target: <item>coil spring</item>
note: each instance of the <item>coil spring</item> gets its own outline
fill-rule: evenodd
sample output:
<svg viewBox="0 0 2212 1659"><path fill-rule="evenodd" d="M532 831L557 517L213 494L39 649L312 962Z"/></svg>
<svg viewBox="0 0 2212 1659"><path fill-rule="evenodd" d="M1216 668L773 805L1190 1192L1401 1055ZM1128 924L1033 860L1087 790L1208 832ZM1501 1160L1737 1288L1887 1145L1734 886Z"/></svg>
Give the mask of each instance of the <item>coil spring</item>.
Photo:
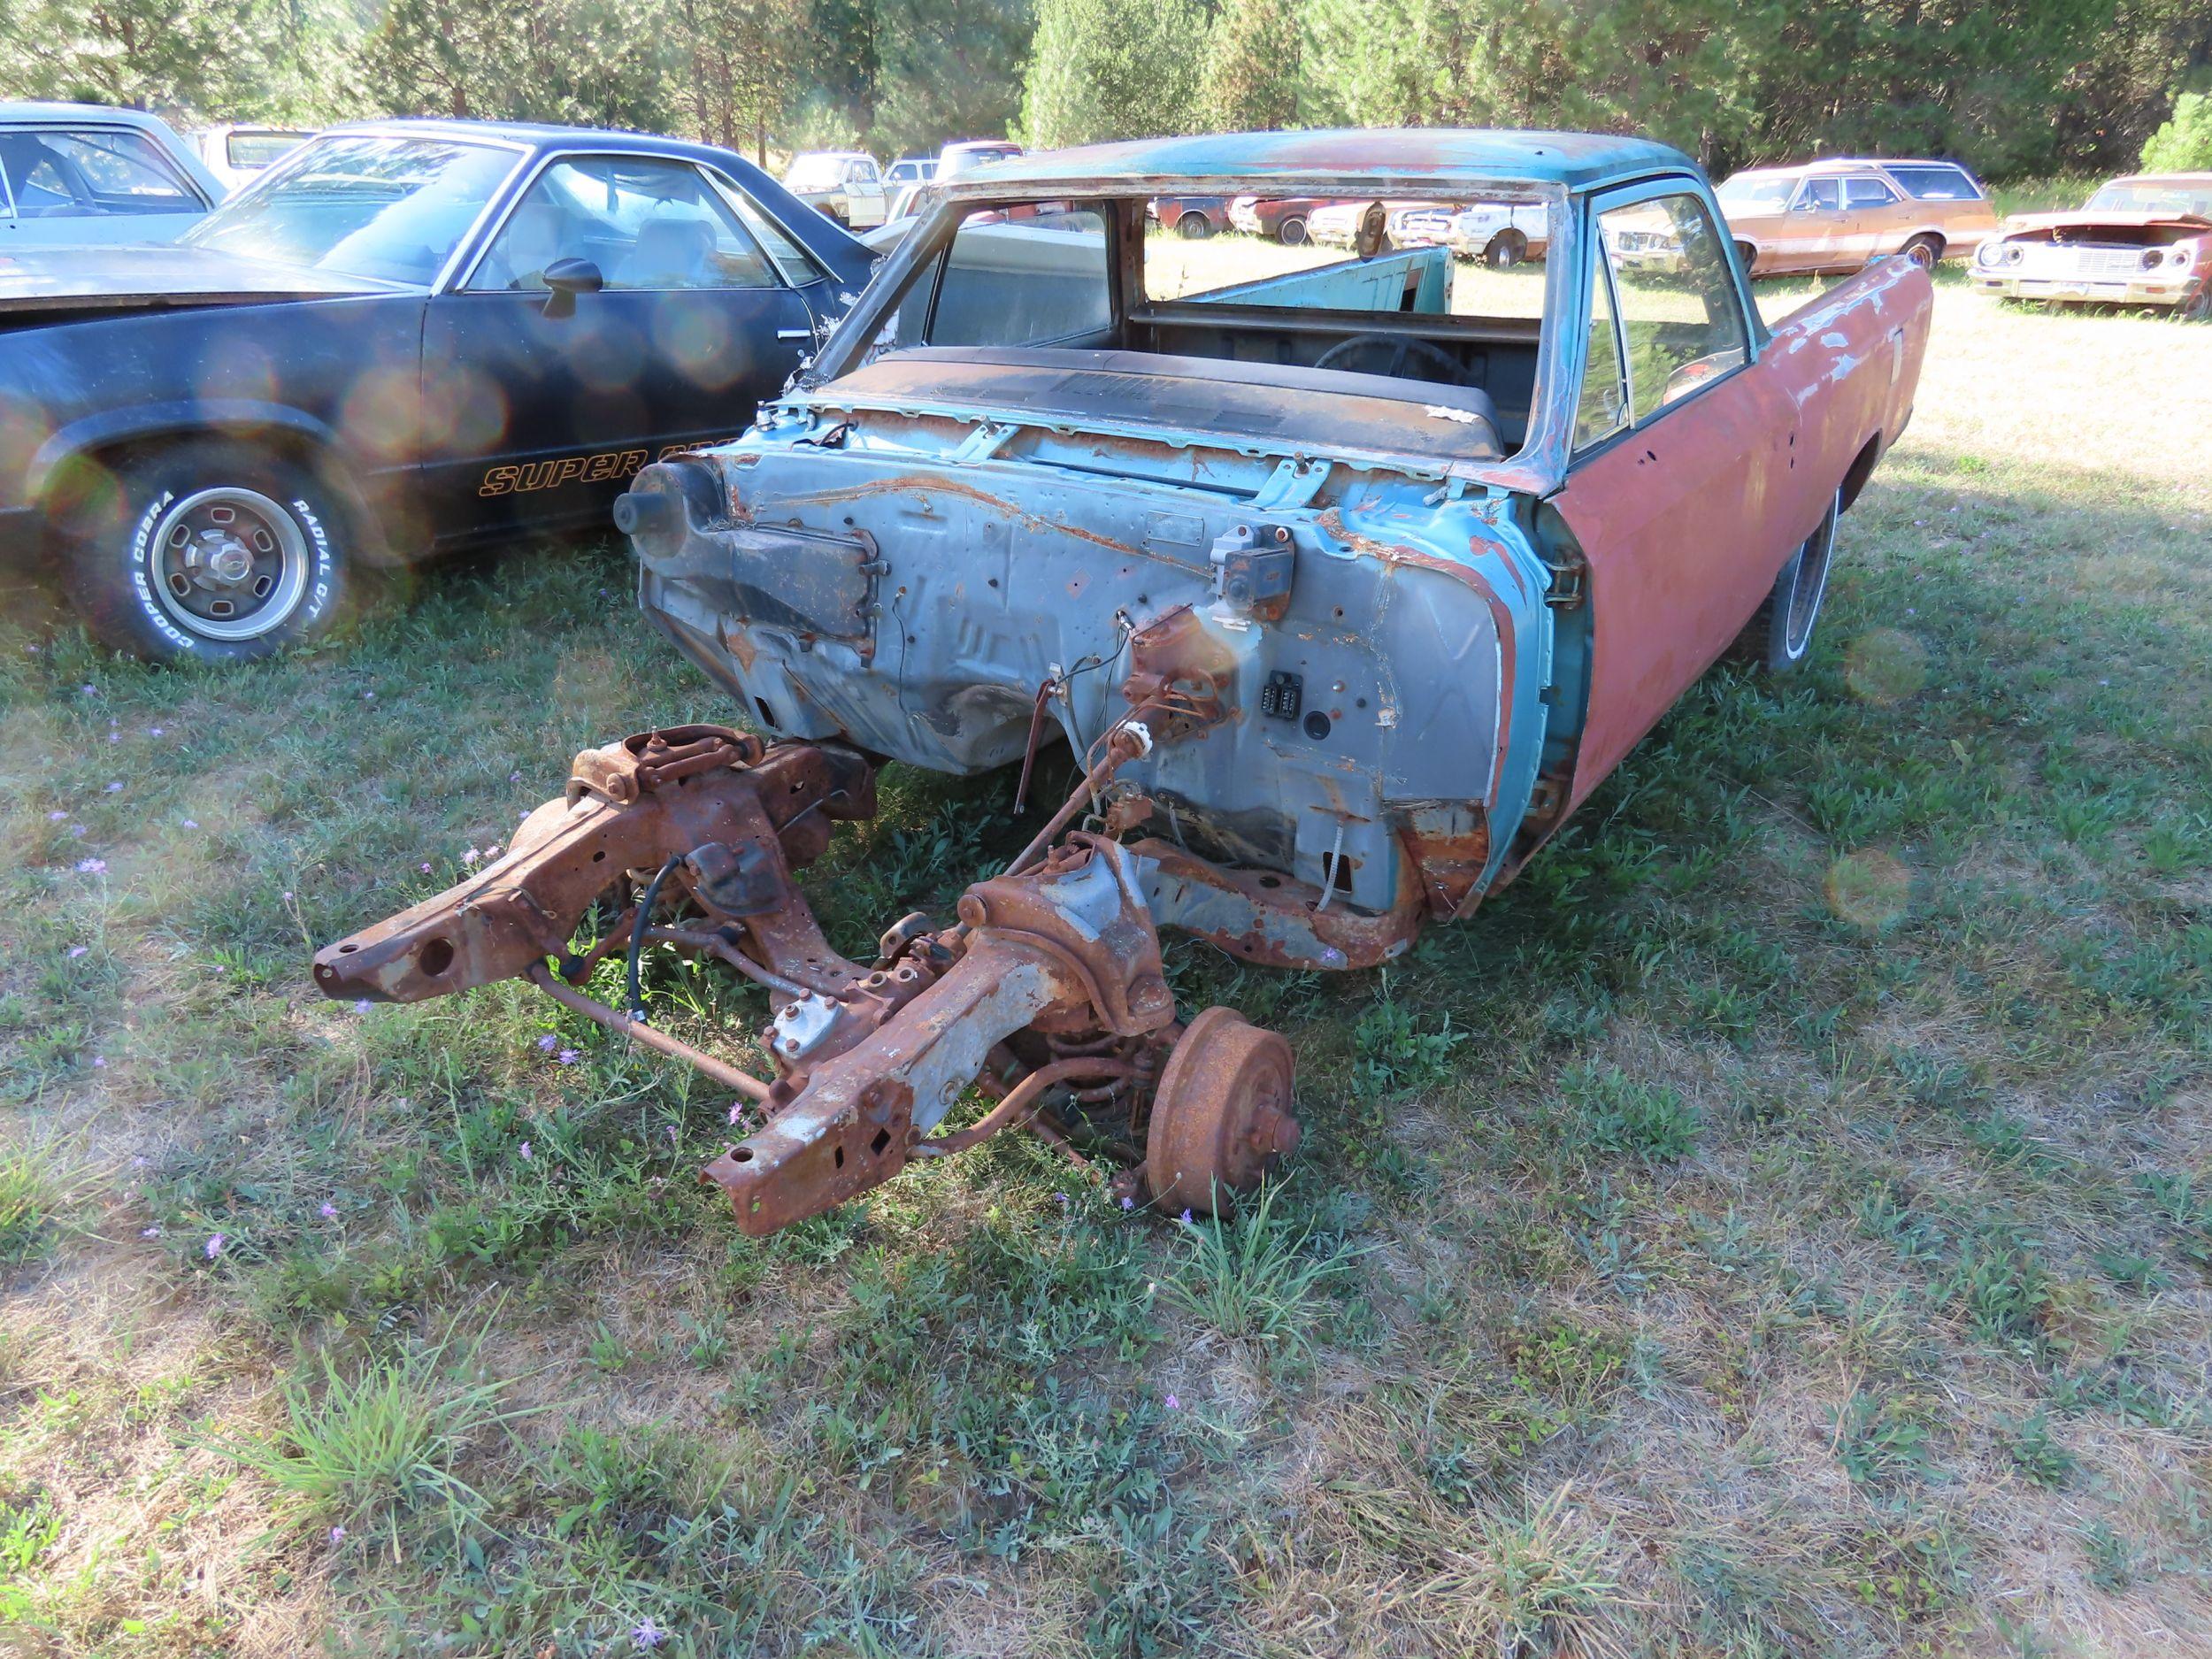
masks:
<svg viewBox="0 0 2212 1659"><path fill-rule="evenodd" d="M1045 1043L1055 1061L1079 1058L1129 1058L1126 1041L1110 1033L1102 1032L1084 1038L1055 1033L1045 1033ZM1109 1104L1122 1101L1134 1079L1122 1078L1072 1090L1074 1100L1088 1105Z"/></svg>

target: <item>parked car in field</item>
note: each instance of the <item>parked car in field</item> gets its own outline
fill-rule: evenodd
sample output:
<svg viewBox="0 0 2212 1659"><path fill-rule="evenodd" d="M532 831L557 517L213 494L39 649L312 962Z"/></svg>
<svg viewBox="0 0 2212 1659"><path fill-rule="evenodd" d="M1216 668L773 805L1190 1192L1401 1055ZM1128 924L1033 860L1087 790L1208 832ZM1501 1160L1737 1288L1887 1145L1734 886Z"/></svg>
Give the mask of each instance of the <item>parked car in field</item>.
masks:
<svg viewBox="0 0 2212 1659"><path fill-rule="evenodd" d="M54 558L90 627L108 644L150 657L246 659L313 636L331 624L363 563L387 563L524 530L600 524L626 480L659 456L740 432L866 279L871 254L737 155L676 140L559 127L457 122L390 122L336 129L309 142L170 247L20 255L0 268L0 551Z"/></svg>
<svg viewBox="0 0 2212 1659"><path fill-rule="evenodd" d="M1364 200L1334 200L1311 210L1307 218L1307 240L1321 246L1353 248L1366 213L1376 202L1371 198ZM1411 210L1436 211L1444 205L1437 203L1399 199L1382 200L1386 227L1390 219Z"/></svg>
<svg viewBox="0 0 2212 1659"><path fill-rule="evenodd" d="M1228 197L1209 196L1168 196L1154 198L1147 206L1149 218L1159 226L1187 239L1202 240L1230 229Z"/></svg>
<svg viewBox="0 0 2212 1659"><path fill-rule="evenodd" d="M2016 216L1977 250L1970 273L1976 289L1999 297L2067 303L2095 303L2168 308L2193 321L2212 318L2212 173L2127 175L2101 187L2081 210Z"/></svg>
<svg viewBox="0 0 2212 1659"><path fill-rule="evenodd" d="M204 218L227 193L185 141L158 118L137 111L85 104L0 104L0 255L33 248L169 241Z"/></svg>
<svg viewBox="0 0 2212 1659"><path fill-rule="evenodd" d="M895 160L885 174L887 186L895 192L907 185L926 182L934 175L937 165L936 157L902 157Z"/></svg>
<svg viewBox="0 0 2212 1659"><path fill-rule="evenodd" d="M234 193L313 134L309 130L258 125L230 124L200 129L190 135L192 143L205 166L227 193Z"/></svg>
<svg viewBox="0 0 2212 1659"><path fill-rule="evenodd" d="M796 156L784 175L783 185L802 201L850 229L866 229L883 224L889 215L889 193L876 159L864 153L846 151L806 152Z"/></svg>
<svg viewBox="0 0 2212 1659"><path fill-rule="evenodd" d="M1139 1167L1122 1187L1173 1214L1250 1187L1297 1140L1290 1043L1225 1008L1178 1010L1158 934L1177 926L1256 963L1304 970L1368 967L1402 954L1425 923L1457 920L1508 882L1713 662L1732 650L1774 672L1798 668L1810 651L1842 515L1911 415L1933 300L1926 271L1888 259L1765 326L1704 177L1686 156L1648 141L1594 135L1422 130L1207 135L1068 150L951 181L802 374L738 442L643 468L615 510L638 555L643 611L770 740L707 726L643 733L588 753L489 871L317 954L316 981L330 996L410 1002L514 976L764 1104L747 1137L708 1165L747 1233L767 1233L1016 1124ZM836 820L866 817L882 760L972 775L1032 757L1063 738L1082 780L1006 872L970 887L950 926L911 916L883 934L873 969L830 952L787 872L824 852ZM1299 264L1246 238L1199 261L1178 238L1146 234L1150 197L1262 195L1289 174L1301 190L1358 201L1386 185L1440 204L1540 203L1553 230L1541 269L1470 271L1440 245ZM769 987L771 1078L749 1077L580 991L592 964L641 937L720 960ZM598 942L574 932L623 872L660 873ZM1655 222L1674 240L1679 264L1655 275L1617 257L1618 233ZM958 1131L947 1116L975 1083L998 1103Z"/></svg>
<svg viewBox="0 0 2212 1659"><path fill-rule="evenodd" d="M1314 210L1329 204L1326 198L1263 196L1248 193L1231 200L1227 215L1231 229L1245 234L1263 236L1294 247L1308 241L1307 221Z"/></svg>
<svg viewBox="0 0 2212 1659"><path fill-rule="evenodd" d="M894 221L920 213L933 198L933 186L967 171L1023 154L1022 147L1006 139L950 142L942 147L927 177L905 185L895 192L888 213Z"/></svg>
<svg viewBox="0 0 2212 1659"><path fill-rule="evenodd" d="M1987 193L1966 169L1953 161L1829 159L1791 167L1750 169L1732 175L1716 190L1742 261L1755 276L1839 273L1857 270L1876 258L1900 254L1931 270L1945 257L1964 257L1997 223Z"/></svg>
<svg viewBox="0 0 2212 1659"><path fill-rule="evenodd" d="M1507 268L1527 259L1542 257L1549 243L1548 217L1541 203L1498 203L1463 204L1428 204L1395 210L1386 220L1391 242L1401 247L1445 246L1462 257L1479 260L1495 268Z"/></svg>

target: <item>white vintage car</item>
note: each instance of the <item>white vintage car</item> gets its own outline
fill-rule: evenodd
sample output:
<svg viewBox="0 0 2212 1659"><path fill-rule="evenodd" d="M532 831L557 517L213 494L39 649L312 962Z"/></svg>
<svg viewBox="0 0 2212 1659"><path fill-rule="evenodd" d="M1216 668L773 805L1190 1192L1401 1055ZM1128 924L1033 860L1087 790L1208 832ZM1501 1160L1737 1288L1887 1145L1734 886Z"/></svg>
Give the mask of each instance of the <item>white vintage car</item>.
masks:
<svg viewBox="0 0 2212 1659"><path fill-rule="evenodd" d="M54 246L167 242L204 217L227 193L180 135L157 117L134 111L78 104L0 103L0 252Z"/></svg>
<svg viewBox="0 0 2212 1659"><path fill-rule="evenodd" d="M1386 202L1388 243L1400 248L1447 247L1456 256L1502 268L1543 255L1550 239L1547 210L1539 203L1481 202L1457 206L1432 202ZM1338 202L1313 210L1305 224L1310 240L1325 246L1354 246L1361 219L1370 203Z"/></svg>

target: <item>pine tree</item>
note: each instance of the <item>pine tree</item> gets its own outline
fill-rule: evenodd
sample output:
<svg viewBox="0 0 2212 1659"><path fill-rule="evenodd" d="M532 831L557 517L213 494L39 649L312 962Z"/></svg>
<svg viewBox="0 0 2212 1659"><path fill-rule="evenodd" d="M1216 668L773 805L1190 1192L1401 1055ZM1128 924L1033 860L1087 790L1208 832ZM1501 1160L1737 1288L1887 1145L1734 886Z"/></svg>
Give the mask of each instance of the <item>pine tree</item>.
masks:
<svg viewBox="0 0 2212 1659"><path fill-rule="evenodd" d="M1217 130L1256 130L1287 127L1297 123L1302 33L1294 0L1231 0L1213 28L1198 104L1208 125Z"/></svg>
<svg viewBox="0 0 2212 1659"><path fill-rule="evenodd" d="M1210 17L1200 0L1040 0L1021 120L1022 141L1032 147L1050 148L1109 139L1187 132L1199 128L1198 91Z"/></svg>

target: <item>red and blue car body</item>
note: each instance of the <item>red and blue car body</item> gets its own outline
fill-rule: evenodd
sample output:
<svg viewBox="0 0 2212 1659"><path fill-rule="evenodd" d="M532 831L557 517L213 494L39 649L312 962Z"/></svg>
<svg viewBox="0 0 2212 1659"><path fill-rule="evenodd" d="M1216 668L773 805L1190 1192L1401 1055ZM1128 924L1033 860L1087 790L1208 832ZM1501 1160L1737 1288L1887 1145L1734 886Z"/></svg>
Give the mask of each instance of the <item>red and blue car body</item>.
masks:
<svg viewBox="0 0 2212 1659"><path fill-rule="evenodd" d="M1656 142L1588 134L1437 130L1212 135L1110 145L1012 160L949 180L816 358L738 442L644 470L626 498L647 613L774 738L835 741L940 772L973 775L1023 758L1041 724L1079 757L1128 713L1131 675L1204 688L1217 718L1123 767L1154 811L1139 856L1153 915L1256 962L1364 967L1402 952L1424 921L1457 918L1501 886L1757 618L1909 421L1930 324L1930 279L1904 260L1881 261L1768 328L1701 171ZM1210 290L1162 292L1148 200L1242 196L1512 203L1544 209L1554 229L1546 265L1520 271L1534 314L1488 314L1445 248L1367 251Z"/></svg>

